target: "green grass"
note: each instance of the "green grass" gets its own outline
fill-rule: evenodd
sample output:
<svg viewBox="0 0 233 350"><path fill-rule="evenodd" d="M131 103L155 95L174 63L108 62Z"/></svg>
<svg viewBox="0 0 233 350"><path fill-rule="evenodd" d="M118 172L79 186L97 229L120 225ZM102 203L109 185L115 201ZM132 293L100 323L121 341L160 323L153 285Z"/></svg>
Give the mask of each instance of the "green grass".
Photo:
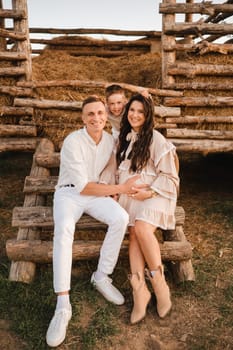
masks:
<svg viewBox="0 0 233 350"><path fill-rule="evenodd" d="M22 338L27 344L26 349L31 350L41 350L48 349L45 340L46 331L51 318L53 316L56 298L53 291L52 282L52 271L51 266L45 266L40 269L34 282L29 285L17 282L10 282L8 279L9 263L5 261L0 264L0 303L1 317L11 322L12 330ZM69 333L72 333L72 340L69 349L77 349L77 344L84 350L93 349L97 341L105 342L111 335L118 333L117 320L117 307L107 302L102 303L102 297L91 287L89 276L85 275L86 280L82 277L74 280L71 296L73 311L73 316L69 328ZM82 325L79 320L85 316L86 311L82 305L91 305L91 315L86 325Z"/></svg>

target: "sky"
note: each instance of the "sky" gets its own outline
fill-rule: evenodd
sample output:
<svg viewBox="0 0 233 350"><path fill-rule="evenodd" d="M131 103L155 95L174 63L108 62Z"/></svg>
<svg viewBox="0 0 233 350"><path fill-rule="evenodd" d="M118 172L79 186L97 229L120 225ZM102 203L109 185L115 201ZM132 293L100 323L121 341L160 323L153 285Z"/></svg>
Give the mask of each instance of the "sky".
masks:
<svg viewBox="0 0 233 350"><path fill-rule="evenodd" d="M28 0L29 21L30 27L34 27L41 26L45 27L76 28L101 28L116 29L139 30L161 30L161 15L158 13L160 1L156 0L99 0Z"/></svg>
<svg viewBox="0 0 233 350"><path fill-rule="evenodd" d="M150 30L161 31L162 27L162 16L159 12L159 5L163 0L76 0L28 0L29 27L60 28L94 28L128 30ZM101 38L106 38L110 40L118 40L125 39L118 36L107 36L101 35ZM12 0L2 0L4 8L11 8ZM178 15L177 20L183 21L183 15ZM222 3L226 0L214 0L214 3ZM185 0L178 0L178 2L185 2ZM202 2L202 0L195 0L195 2ZM131 37L131 39L136 39L136 37ZM232 24L232 17L230 21Z"/></svg>
<svg viewBox="0 0 233 350"><path fill-rule="evenodd" d="M87 0L28 0L29 26L34 27L65 28L97 28L114 29L137 30L151 30L160 31L162 26L162 17L159 13L159 0ZM3 0L4 8L11 8L11 0Z"/></svg>

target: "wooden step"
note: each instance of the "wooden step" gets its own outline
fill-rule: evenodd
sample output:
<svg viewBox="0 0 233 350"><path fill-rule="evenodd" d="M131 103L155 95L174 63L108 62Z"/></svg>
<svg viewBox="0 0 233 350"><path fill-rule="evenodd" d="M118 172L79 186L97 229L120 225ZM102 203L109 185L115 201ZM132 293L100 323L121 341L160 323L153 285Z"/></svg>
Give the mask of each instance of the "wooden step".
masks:
<svg viewBox="0 0 233 350"><path fill-rule="evenodd" d="M8 258L13 261L28 261L38 263L51 263L53 254L53 241L31 240L21 240L13 239L6 242L6 250ZM173 241L173 242L166 241L160 245L161 255L163 261L178 261L187 260L192 257L192 248L190 243L186 241L184 242ZM82 260L87 259L98 258L103 241L74 241L73 246L73 260ZM123 241L121 248L121 254L128 255L128 241Z"/></svg>
<svg viewBox="0 0 233 350"><path fill-rule="evenodd" d="M54 223L53 218L53 212L52 207L42 206L37 206L35 207L14 207L12 215L12 226L15 227L53 227ZM98 221L86 214L81 217L81 218L77 224L77 228L82 230L89 229L106 229L107 226L101 222ZM183 207L177 206L175 213L176 221L176 225L184 225L185 217L185 213Z"/></svg>

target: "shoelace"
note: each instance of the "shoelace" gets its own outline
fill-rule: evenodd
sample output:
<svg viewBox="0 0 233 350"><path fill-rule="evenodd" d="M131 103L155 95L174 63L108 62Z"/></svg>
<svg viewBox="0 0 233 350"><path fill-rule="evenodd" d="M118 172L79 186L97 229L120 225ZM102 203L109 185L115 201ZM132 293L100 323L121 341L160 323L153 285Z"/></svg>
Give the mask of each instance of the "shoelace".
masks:
<svg viewBox="0 0 233 350"><path fill-rule="evenodd" d="M68 318L69 311L65 310L66 309L62 309L58 311L57 311L54 318L53 326L56 328L58 327L59 329L60 324L62 324L63 322L63 324L68 322L68 320L69 316Z"/></svg>

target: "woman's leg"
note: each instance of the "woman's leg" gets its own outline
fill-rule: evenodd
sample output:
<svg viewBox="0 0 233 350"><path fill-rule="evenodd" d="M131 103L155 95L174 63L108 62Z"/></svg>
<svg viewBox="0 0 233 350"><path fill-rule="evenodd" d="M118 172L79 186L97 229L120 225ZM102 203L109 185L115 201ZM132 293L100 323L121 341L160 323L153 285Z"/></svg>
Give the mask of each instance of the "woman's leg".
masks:
<svg viewBox="0 0 233 350"><path fill-rule="evenodd" d="M145 260L142 252L137 239L135 232L135 228L133 227L129 227L129 257L131 273L133 274L139 272L142 274L144 274L145 264Z"/></svg>
<svg viewBox="0 0 233 350"><path fill-rule="evenodd" d="M143 221L138 220L135 224L135 233L141 250L143 254L147 264L150 271L148 275L154 290L156 296L157 302L157 309L158 313L161 318L165 317L171 308L170 290L165 280L164 275L159 244L154 232L156 228L152 225Z"/></svg>
<svg viewBox="0 0 233 350"><path fill-rule="evenodd" d="M148 289L145 282L144 272L145 266L145 261L136 237L134 227L130 227L129 230L130 239L129 242L129 256L131 273L130 277L130 281L133 291L133 296L134 304L130 319L131 323L134 324L139 322L145 317L146 313L146 309L151 297L151 294Z"/></svg>
<svg viewBox="0 0 233 350"><path fill-rule="evenodd" d="M152 225L143 221L136 221L135 226L135 233L140 249L143 254L144 258L145 259L149 269L152 270L161 265L162 263L161 258L161 254L159 244L157 239L155 235L154 236L155 227Z"/></svg>

